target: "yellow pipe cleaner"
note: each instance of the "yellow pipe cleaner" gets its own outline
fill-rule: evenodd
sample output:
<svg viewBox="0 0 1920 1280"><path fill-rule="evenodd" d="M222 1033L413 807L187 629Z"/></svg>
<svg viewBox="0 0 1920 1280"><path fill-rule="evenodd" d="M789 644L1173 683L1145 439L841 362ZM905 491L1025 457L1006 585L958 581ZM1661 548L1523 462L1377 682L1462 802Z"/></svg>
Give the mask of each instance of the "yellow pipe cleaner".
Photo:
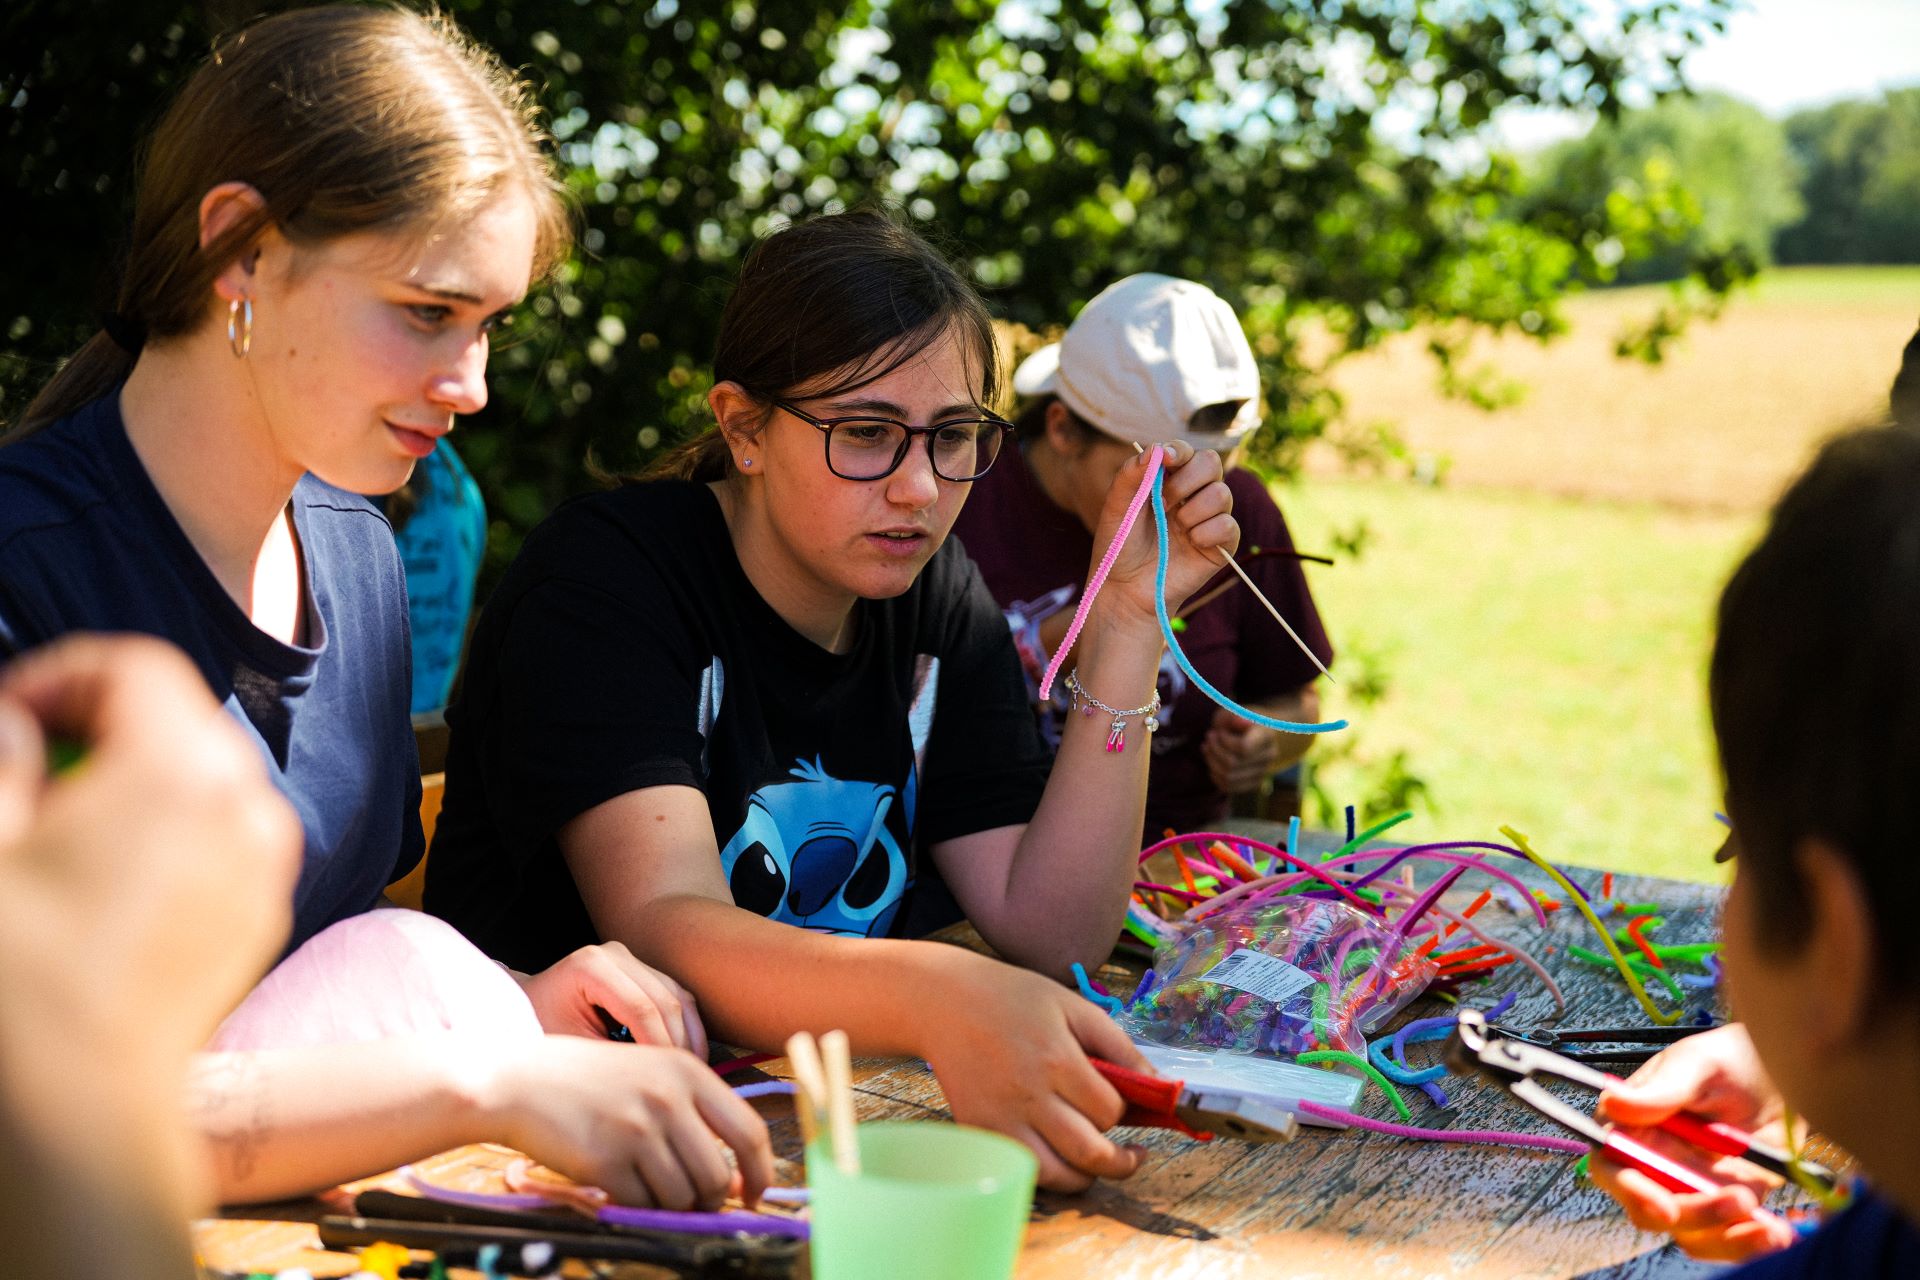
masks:
<svg viewBox="0 0 1920 1280"><path fill-rule="evenodd" d="M1669 1026L1679 1022L1684 1010L1679 1008L1670 1013L1662 1012L1648 994L1612 937L1584 897L1559 870L1533 850L1525 836L1510 826L1502 826L1500 830L1527 859L1553 879L1565 892L1569 901L1579 909L1603 943L1632 992L1648 1015L1657 1025Z"/></svg>

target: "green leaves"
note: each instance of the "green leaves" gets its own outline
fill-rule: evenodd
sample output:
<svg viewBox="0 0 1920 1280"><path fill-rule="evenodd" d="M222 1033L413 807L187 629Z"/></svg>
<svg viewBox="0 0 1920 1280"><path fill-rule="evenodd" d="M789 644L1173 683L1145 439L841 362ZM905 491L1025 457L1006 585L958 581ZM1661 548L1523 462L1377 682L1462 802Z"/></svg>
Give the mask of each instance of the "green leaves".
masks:
<svg viewBox="0 0 1920 1280"><path fill-rule="evenodd" d="M885 198L970 261L1000 314L1037 330L1064 324L1099 288L1132 271L1155 270L1205 281L1242 309L1263 364L1271 420L1257 443L1263 464L1282 468L1340 412L1325 375L1344 356L1409 328L1558 330L1555 298L1607 256L1653 242L1610 212L1518 207L1519 177L1474 131L1503 105L1574 105L1612 113L1631 84L1665 85L1669 57L1703 37L1731 0L1627 4L1611 24L1582 0L1228 0L1199 6L1182 0L857 0L851 4L782 0L447 0L454 17L539 81L584 225L580 249L558 285L531 305L518 338L495 358L493 404L459 438L497 518L495 570L538 516L587 481L586 458L623 470L705 425L706 364L729 280L751 238L787 220ZM6 148L38 251L17 263L0 323L12 328L0 374L5 413L93 328L94 299L74 281L76 261L102 264L125 223L128 146L228 16L226 4L125 4L126 22L81 21L78 3L26 0L0 20L9 66L0 88ZM1497 386L1453 370L1453 384L1467 394L1498 395Z"/></svg>

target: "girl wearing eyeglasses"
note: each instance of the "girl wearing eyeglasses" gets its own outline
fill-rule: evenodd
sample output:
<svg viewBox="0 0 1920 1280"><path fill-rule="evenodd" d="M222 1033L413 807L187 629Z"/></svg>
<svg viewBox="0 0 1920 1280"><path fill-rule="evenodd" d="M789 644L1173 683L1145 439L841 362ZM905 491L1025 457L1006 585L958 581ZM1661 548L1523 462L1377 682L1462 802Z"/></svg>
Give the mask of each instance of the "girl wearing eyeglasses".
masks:
<svg viewBox="0 0 1920 1280"><path fill-rule="evenodd" d="M1140 1154L1105 1137L1124 1109L1087 1055L1144 1068L1124 1033L1059 981L1108 955L1128 902L1143 808L1161 640L1154 614L1155 544L1150 516L1127 539L1071 658L1073 682L1106 709L1071 720L1050 770L1006 623L950 530L975 479L999 457L1010 427L987 411L999 384L985 305L949 263L888 215L857 211L775 232L750 253L723 316L709 401L716 425L635 483L572 501L534 532L478 622L461 697L453 707L447 795L428 872L427 903L504 962L524 968L596 939L617 940L691 990L717 1039L776 1052L794 1030L848 1029L857 1053L925 1057L959 1120L1008 1132L1037 1152L1043 1185L1065 1190L1133 1172ZM1218 457L1174 443L1165 462L1171 545L1167 604L1175 609L1239 539ZM916 938L963 913L1008 963ZM1141 458L1115 476L1094 541L1104 549L1145 473Z"/></svg>

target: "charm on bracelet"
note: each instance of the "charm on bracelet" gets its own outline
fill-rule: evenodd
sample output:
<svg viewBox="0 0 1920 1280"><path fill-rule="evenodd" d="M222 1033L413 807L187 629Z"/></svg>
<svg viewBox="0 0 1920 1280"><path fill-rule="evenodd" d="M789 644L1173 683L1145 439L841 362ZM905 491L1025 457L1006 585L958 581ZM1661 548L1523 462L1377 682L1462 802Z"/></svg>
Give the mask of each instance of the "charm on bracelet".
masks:
<svg viewBox="0 0 1920 1280"><path fill-rule="evenodd" d="M1145 731L1151 736L1159 727L1157 716L1161 703L1157 687L1148 703L1140 707L1128 709L1115 708L1091 696L1080 683L1076 666L1066 677L1065 686L1069 694L1069 707L1091 717L1097 710L1112 717L1105 749L1111 753L1123 752L1125 747L1126 718L1134 716L1144 717Z"/></svg>

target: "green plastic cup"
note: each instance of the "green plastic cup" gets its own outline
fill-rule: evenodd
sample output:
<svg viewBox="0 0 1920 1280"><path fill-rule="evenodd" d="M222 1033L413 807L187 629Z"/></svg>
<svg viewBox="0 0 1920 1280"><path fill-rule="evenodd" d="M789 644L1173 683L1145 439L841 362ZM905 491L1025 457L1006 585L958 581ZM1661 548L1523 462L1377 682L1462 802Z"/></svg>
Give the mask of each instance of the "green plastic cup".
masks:
<svg viewBox="0 0 1920 1280"><path fill-rule="evenodd" d="M1013 1272L1031 1210L1038 1161L1026 1147L997 1133L940 1122L876 1122L857 1126L861 1173L848 1176L834 1165L824 1133L807 1152L807 1178L811 1193L811 1258L815 1280L893 1280L908 1275L924 1280L1006 1280Z"/></svg>

